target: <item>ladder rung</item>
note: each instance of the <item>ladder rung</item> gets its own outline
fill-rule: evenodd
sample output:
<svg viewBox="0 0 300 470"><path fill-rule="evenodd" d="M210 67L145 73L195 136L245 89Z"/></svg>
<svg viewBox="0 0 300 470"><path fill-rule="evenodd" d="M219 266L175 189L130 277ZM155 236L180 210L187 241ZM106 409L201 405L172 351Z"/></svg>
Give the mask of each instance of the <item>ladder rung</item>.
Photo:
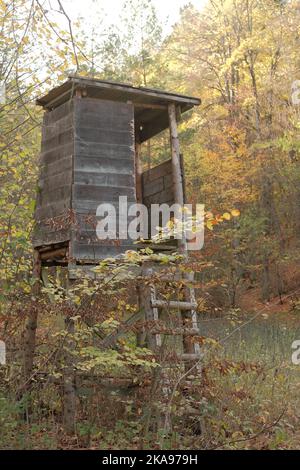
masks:
<svg viewBox="0 0 300 470"><path fill-rule="evenodd" d="M168 282L178 282L185 281L182 275L177 273L166 273L162 274L158 273L157 278L159 281Z"/></svg>
<svg viewBox="0 0 300 470"><path fill-rule="evenodd" d="M160 334L172 336L177 336L175 335L182 336L198 336L200 335L200 331L197 329L182 329L176 328L172 330L165 329L167 330L161 329L157 330L159 329L152 330L152 333L155 334Z"/></svg>
<svg viewBox="0 0 300 470"><path fill-rule="evenodd" d="M178 356L179 359L183 361L196 361L200 360L203 356L202 354L182 354Z"/></svg>
<svg viewBox="0 0 300 470"><path fill-rule="evenodd" d="M184 278L182 274L176 274L178 273L172 274L173 273L166 274L154 273L157 274L157 281L167 282L171 283L174 282L182 282L183 284L198 285L199 285L199 281L193 280L189 280L185 278Z"/></svg>
<svg viewBox="0 0 300 470"><path fill-rule="evenodd" d="M193 310L197 308L197 303L180 301L172 301L158 300L156 299L151 301L151 306L154 308L166 308L184 310Z"/></svg>

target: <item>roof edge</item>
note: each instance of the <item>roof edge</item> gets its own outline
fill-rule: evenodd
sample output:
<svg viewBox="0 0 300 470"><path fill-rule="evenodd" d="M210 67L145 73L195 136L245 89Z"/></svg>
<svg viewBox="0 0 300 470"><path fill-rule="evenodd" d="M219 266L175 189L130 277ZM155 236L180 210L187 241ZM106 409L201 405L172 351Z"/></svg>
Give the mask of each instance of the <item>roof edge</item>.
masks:
<svg viewBox="0 0 300 470"><path fill-rule="evenodd" d="M73 96L73 91L81 86L84 87L90 87L99 88L105 90L128 93L134 96L140 96L144 95L151 99L151 98L169 102L174 102L180 104L186 104L192 106L199 106L202 99L185 95L153 88L143 87L136 87L131 84L117 82L97 79L89 77L84 77L77 75L69 75L68 80L54 88L51 89L47 94L36 100L36 104L47 108L52 103L59 100L64 94Z"/></svg>

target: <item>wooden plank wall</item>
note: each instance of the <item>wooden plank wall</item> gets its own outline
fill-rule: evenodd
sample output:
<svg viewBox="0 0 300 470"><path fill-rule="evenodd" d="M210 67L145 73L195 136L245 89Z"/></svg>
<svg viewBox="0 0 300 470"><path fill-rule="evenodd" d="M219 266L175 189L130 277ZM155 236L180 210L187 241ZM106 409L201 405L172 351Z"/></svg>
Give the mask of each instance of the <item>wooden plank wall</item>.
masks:
<svg viewBox="0 0 300 470"><path fill-rule="evenodd" d="M40 174L35 215L36 227L33 239L33 245L36 247L43 245L47 245L64 242L70 240L70 234L69 219L71 204L72 176L74 144L73 102L69 101L50 112L45 113L43 122L40 161Z"/></svg>
<svg viewBox="0 0 300 470"><path fill-rule="evenodd" d="M174 202L173 186L172 181L172 164L171 160L167 160L161 164L142 173L142 182L143 202L149 209L151 206L151 204L163 204L161 203L173 204Z"/></svg>
<svg viewBox="0 0 300 470"><path fill-rule="evenodd" d="M76 215L78 226L72 233L72 257L77 260L96 261L102 258L118 256L125 251L134 247L133 243L129 240L118 241L114 240L101 241L96 238L96 211L99 204L104 203L112 203L116 208L117 215L119 196L128 196L128 202L136 203L134 167L134 110L131 104L87 98L74 98L75 127L75 143L74 176L72 207Z"/></svg>
<svg viewBox="0 0 300 470"><path fill-rule="evenodd" d="M174 197L172 177L172 163L171 159L170 159L157 166L150 169L142 173L142 186L143 202L148 209L150 217L151 205L152 204L161 204L165 203L171 206L174 202ZM149 219L149 236L150 234L150 218Z"/></svg>

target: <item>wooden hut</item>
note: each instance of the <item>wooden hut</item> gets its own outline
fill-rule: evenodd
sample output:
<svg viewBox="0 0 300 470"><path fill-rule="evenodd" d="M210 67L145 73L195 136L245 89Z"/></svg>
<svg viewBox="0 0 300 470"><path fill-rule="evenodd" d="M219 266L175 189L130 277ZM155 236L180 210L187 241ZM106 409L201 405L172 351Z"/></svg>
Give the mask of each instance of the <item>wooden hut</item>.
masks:
<svg viewBox="0 0 300 470"><path fill-rule="evenodd" d="M35 216L36 225L33 242L35 258L33 274L36 281L33 287L34 295L38 294L43 266L67 266L67 278L72 278L71 271L79 265L86 264L87 268L105 258L117 258L128 249L138 249L137 245L128 239L118 240L100 240L96 235L97 216L96 211L99 204L110 203L118 210L119 196L127 196L128 204L137 202L149 207L153 204L184 204L184 186L183 169L176 124L182 113L201 103L199 99L168 92L76 76L70 76L66 82L51 91L36 103L45 109L42 134L39 188ZM195 372L195 365L190 366L191 361L200 361L200 346L191 339L199 334L194 291L189 287L184 289L184 300L174 300L167 302L158 297L155 287L146 282L139 282L138 288L140 309L140 318L156 324L162 309L168 308L180 310L184 327L182 360ZM140 151L141 144L169 127L170 130L170 155L159 165L141 172ZM68 432L74 432L76 407L75 370L72 356L66 353L66 367L64 375L64 417L65 427ZM28 385L32 377L37 321L37 309L33 308L29 314L25 335L24 370ZM162 343L161 335L147 330L146 342L151 349L158 353ZM74 332L74 320L68 317L65 322L68 333ZM143 263L142 276L148 277L152 270ZM179 248L185 252L185 242L181 239ZM70 350L72 346L72 336L67 345ZM110 339L105 347L113 347ZM158 245L158 250L163 250L162 245ZM190 272L187 279L190 285Z"/></svg>
<svg viewBox="0 0 300 470"><path fill-rule="evenodd" d="M43 264L92 264L106 257L117 257L128 249L137 248L130 240L103 241L97 238L95 229L96 219L96 208L100 203L107 202L117 205L120 196L127 196L129 203L141 202L148 207L154 203L184 203L184 193L182 169L176 123L181 114L200 104L199 99L168 92L77 76L70 76L66 82L52 90L36 102L45 110L42 133L39 188L35 215L36 223L33 244ZM140 161L140 147L142 143L155 136L169 127L171 134L171 149L170 154L163 163L142 173Z"/></svg>

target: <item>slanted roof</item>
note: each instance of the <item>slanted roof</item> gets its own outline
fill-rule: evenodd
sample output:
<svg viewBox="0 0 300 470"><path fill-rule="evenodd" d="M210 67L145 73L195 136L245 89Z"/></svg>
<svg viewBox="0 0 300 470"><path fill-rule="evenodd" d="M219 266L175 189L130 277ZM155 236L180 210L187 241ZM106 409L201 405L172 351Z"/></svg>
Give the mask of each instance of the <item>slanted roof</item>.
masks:
<svg viewBox="0 0 300 470"><path fill-rule="evenodd" d="M42 106L46 109L53 109L64 103L73 97L77 89L84 90L87 97L92 98L124 102L131 102L135 108L135 124L136 130L139 134L140 140L142 142L152 137L167 128L169 124L167 105L173 102L177 107L179 112L182 113L192 108L201 104L201 99L144 87L135 87L129 84L107 81L85 77L75 76L69 76L68 80L61 85L53 89L46 95L36 101L38 105Z"/></svg>

